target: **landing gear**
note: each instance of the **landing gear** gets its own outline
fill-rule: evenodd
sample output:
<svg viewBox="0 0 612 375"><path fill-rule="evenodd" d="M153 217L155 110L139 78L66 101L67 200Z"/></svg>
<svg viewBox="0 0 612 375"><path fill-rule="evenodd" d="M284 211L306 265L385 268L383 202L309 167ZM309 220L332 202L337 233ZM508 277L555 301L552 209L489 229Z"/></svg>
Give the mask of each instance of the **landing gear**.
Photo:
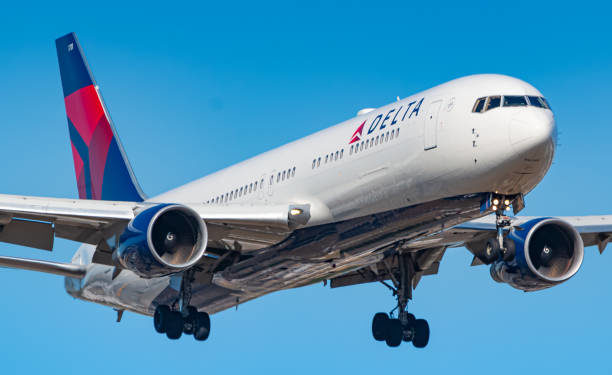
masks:
<svg viewBox="0 0 612 375"><path fill-rule="evenodd" d="M153 319L154 323L154 327L157 332L161 334L165 333L169 339L175 340L180 338L183 333L189 335L193 334L194 338L198 341L203 341L207 339L210 333L210 318L208 314L204 312L198 312L196 308L192 306L187 306L187 316L178 311L172 311L168 305L161 305L156 308Z"/></svg>
<svg viewBox="0 0 612 375"><path fill-rule="evenodd" d="M376 341L385 341L389 347L396 347L400 345L402 341L407 342L412 342L415 347L420 348L424 348L427 344L429 340L429 326L426 320L422 319L416 319L415 316L407 311L408 300L412 299L412 283L415 272L415 263L410 254L401 254L397 256L399 267L399 271L396 275L391 270L391 266L386 262L385 264L393 282L394 287L385 282L381 282L387 287L392 290L397 299L397 307L390 313L376 313L372 321L372 335ZM398 309L398 317L394 318L393 312Z"/></svg>
<svg viewBox="0 0 612 375"><path fill-rule="evenodd" d="M511 261L515 255L515 250L514 243L506 238L504 236L505 231L510 228L512 224L510 218L504 215L504 211L509 210L512 203L512 200L507 197L496 197L492 199L492 208L496 215L496 237L488 240L482 254L482 259L486 264L490 264L498 260Z"/></svg>
<svg viewBox="0 0 612 375"><path fill-rule="evenodd" d="M181 337L183 333L189 335L193 335L197 341L204 341L209 337L210 331L210 316L205 312L199 312L196 307L190 305L191 295L191 283L193 280L193 271L186 271L183 275L179 297L172 306L160 305L156 307L153 318L154 326L155 330L161 334L165 333L169 339L175 340Z"/></svg>

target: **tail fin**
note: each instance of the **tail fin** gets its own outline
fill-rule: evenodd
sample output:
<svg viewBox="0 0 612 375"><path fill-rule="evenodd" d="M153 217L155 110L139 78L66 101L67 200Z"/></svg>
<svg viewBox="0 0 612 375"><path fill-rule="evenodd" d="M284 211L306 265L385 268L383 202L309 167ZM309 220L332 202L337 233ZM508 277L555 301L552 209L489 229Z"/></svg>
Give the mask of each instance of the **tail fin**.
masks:
<svg viewBox="0 0 612 375"><path fill-rule="evenodd" d="M136 180L96 84L75 34L71 33L56 39L56 45L73 156L79 195L80 199L131 201L142 201L145 197Z"/></svg>

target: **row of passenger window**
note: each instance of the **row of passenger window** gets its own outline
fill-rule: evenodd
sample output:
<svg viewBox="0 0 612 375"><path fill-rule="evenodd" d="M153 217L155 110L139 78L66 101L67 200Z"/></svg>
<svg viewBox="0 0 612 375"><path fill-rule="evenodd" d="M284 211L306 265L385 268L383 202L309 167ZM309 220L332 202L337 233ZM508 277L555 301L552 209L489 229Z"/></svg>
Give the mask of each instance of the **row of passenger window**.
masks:
<svg viewBox="0 0 612 375"><path fill-rule="evenodd" d="M213 204L226 203L230 201L234 200L251 193L256 192L258 188L263 189L264 181L263 177L260 181L256 181L221 195L211 199L206 202L208 204Z"/></svg>
<svg viewBox="0 0 612 375"><path fill-rule="evenodd" d="M278 183L290 178L295 177L296 169L295 165L294 167L287 170L283 170L282 172L278 172L276 178L276 182ZM272 185L274 181L274 175L270 175L270 185Z"/></svg>
<svg viewBox="0 0 612 375"><path fill-rule="evenodd" d="M257 191L258 189L262 190L264 186L264 180L263 177L260 181L256 181L251 183L235 189L231 191L206 201L207 204L213 204L226 203L231 201L242 197ZM277 183L296 176L296 167L295 167L279 172L276 176L276 181ZM271 174L270 179L270 185L272 185L274 181L275 176Z"/></svg>
<svg viewBox="0 0 612 375"><path fill-rule="evenodd" d="M349 155L356 154L367 149L389 141L399 136L399 128L398 128L376 136L366 140L352 144L349 151ZM322 157L318 157L312 160L312 169L318 168L322 165L336 161L342 159L344 154L344 149L333 152Z"/></svg>
<svg viewBox="0 0 612 375"><path fill-rule="evenodd" d="M536 96L520 96L509 95L505 96L494 96L484 97L477 99L472 112L481 113L502 106L506 107L531 106L547 109L551 109L545 98Z"/></svg>
<svg viewBox="0 0 612 375"><path fill-rule="evenodd" d="M400 129L397 128L377 136L355 144L351 146L349 153L350 154L361 152L368 149L368 147L373 147L384 143L394 139L394 138L399 137L399 133Z"/></svg>
<svg viewBox="0 0 612 375"><path fill-rule="evenodd" d="M312 169L314 169L320 167L322 163L325 164L330 163L334 161L337 161L343 158L344 150L345 149L341 149L341 150L333 152L329 154L325 155L325 157L320 157L313 159L312 164Z"/></svg>

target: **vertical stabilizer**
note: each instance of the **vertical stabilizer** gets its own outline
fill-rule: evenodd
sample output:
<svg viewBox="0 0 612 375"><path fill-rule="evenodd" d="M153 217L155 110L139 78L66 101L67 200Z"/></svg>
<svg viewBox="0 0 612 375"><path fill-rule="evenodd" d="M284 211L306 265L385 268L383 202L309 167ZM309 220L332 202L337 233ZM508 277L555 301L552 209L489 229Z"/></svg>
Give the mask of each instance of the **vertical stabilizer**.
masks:
<svg viewBox="0 0 612 375"><path fill-rule="evenodd" d="M79 194L80 199L128 201L141 201L145 198L133 173L97 86L75 34L71 33L56 39L56 45L72 150Z"/></svg>

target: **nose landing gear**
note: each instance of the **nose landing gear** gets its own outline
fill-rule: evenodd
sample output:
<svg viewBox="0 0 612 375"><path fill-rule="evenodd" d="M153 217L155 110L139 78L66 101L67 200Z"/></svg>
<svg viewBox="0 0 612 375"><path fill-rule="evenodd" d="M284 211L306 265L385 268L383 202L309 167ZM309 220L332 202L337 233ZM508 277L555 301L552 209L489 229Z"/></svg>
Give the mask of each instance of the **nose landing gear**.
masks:
<svg viewBox="0 0 612 375"><path fill-rule="evenodd" d="M392 293L397 299L397 306L389 314L381 312L374 315L372 322L372 332L373 336L376 341L385 341L389 347L396 347L400 345L402 341L407 342L412 342L413 346L419 348L423 348L427 346L429 339L430 332L428 322L423 319L416 319L415 316L407 311L408 300L412 299L413 279L415 272L415 264L410 254L398 254L399 271L396 276L393 274L389 265L385 263L394 286L392 286L383 281L380 282L394 292ZM394 317L395 310L398 310L397 318Z"/></svg>

